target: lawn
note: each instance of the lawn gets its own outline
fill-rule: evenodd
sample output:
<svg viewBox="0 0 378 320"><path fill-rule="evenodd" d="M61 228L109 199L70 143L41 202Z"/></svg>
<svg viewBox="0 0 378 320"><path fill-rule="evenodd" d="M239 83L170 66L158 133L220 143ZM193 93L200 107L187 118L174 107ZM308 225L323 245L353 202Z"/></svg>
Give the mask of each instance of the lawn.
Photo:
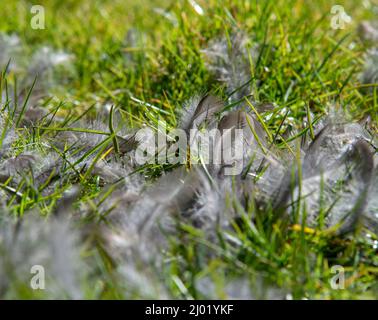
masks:
<svg viewBox="0 0 378 320"><path fill-rule="evenodd" d="M378 59L372 50L378 47L378 27L372 31L362 22L378 20L378 2L345 0L340 2L295 0L229 1L46 0L33 12L33 2L21 0L1 2L0 37L0 299L47 299L51 298L118 299L163 298L188 299L378 299L378 166L377 149L378 101L377 97ZM242 174L225 178L211 166L185 156L183 163L136 163L137 130L150 128L154 133L181 127L185 135L197 114L191 109L206 103L218 110L201 122L202 129L225 125L237 115L244 133L249 134L248 150L255 151L244 156ZM347 16L331 10L335 4L341 5ZM42 13L44 21L35 18Z"/></svg>

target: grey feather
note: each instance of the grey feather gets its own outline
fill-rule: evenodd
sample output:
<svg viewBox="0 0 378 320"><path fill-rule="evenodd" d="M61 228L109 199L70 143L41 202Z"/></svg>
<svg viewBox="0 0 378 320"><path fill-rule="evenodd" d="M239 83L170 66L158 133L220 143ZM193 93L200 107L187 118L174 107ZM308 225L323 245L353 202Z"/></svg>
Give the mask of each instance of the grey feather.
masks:
<svg viewBox="0 0 378 320"><path fill-rule="evenodd" d="M188 132L191 129L197 129L202 125L206 125L206 127L211 128L211 126L216 120L215 115L221 112L223 106L223 102L219 98L209 95L202 96L204 97L197 96L191 99L183 108L179 117L179 123L178 127Z"/></svg>

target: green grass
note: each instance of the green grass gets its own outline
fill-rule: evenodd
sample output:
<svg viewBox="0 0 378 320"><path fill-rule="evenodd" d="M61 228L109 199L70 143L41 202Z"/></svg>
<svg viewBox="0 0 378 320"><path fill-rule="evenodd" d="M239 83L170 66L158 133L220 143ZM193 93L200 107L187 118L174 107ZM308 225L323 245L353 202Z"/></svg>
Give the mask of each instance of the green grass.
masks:
<svg viewBox="0 0 378 320"><path fill-rule="evenodd" d="M74 76L68 83L52 88L53 99L46 100L46 106L50 111L57 107L59 116L71 117L70 124L87 109L89 116L95 117L96 109L91 106L113 105L120 109L129 128L137 128L146 123L153 127L163 118L171 127L177 124L176 111L195 94L209 91L226 99L225 88L217 82L207 70L201 51L211 39L242 30L250 35L252 43L260 44L261 52L258 60L250 72L256 101L273 103L277 106L270 119L260 114L271 137L278 137L289 124L305 132L313 132L312 125L304 127L303 122L311 123L328 112L329 108L345 108L357 121L370 114L375 126L378 122L378 102L375 95L365 95L361 93L358 74L363 68L363 54L366 49L357 36L356 27L361 20L374 18L373 11L352 0L341 3L353 20L344 30L333 30L330 25L330 1L198 1L205 13L201 16L194 10L189 1L140 1L102 0L42 1L46 11L46 30L34 30L30 28L30 1L1 2L0 31L18 34L31 51L44 44L75 54ZM232 232L219 231L219 244L208 243L203 233L189 225L180 225L180 237L171 237L166 266L162 273L173 298L206 298L197 290L198 282L205 278L212 278L219 298L225 298L224 287L226 280L242 276L253 285L261 281L267 287L275 285L296 299L306 298L339 299L378 298L378 263L376 249L359 233L349 240L337 239L324 232L286 226L284 222L266 221L253 203L242 209L232 197L227 201L242 217ZM126 294L114 278L112 261L99 245L83 254L96 262L99 276L85 283L87 297L96 299L139 297ZM33 209L44 215L51 214L57 201L73 182L66 178L53 194L46 197L27 181L14 192L14 199L7 204L11 214L22 215ZM83 223L101 223L106 214L98 204L100 197L107 197L101 184L86 171L77 173L76 181L83 189L77 204L93 207L93 216ZM44 146L39 143L40 137L60 128L47 124L20 139L12 152L16 155L32 143L43 151ZM330 283L332 265L343 265L346 270L347 288L343 290L331 290ZM89 152L101 157L110 145L118 149L117 132L110 119L108 140ZM167 168L155 165L140 169L144 175L154 178ZM12 295L19 298L40 297L29 289L21 286ZM158 6L174 16L175 23L155 11ZM125 36L128 32L137 38L133 43L125 41ZM274 139L277 145L286 151L284 141ZM80 163L66 164L80 172ZM256 220L256 224L249 223L252 215Z"/></svg>

